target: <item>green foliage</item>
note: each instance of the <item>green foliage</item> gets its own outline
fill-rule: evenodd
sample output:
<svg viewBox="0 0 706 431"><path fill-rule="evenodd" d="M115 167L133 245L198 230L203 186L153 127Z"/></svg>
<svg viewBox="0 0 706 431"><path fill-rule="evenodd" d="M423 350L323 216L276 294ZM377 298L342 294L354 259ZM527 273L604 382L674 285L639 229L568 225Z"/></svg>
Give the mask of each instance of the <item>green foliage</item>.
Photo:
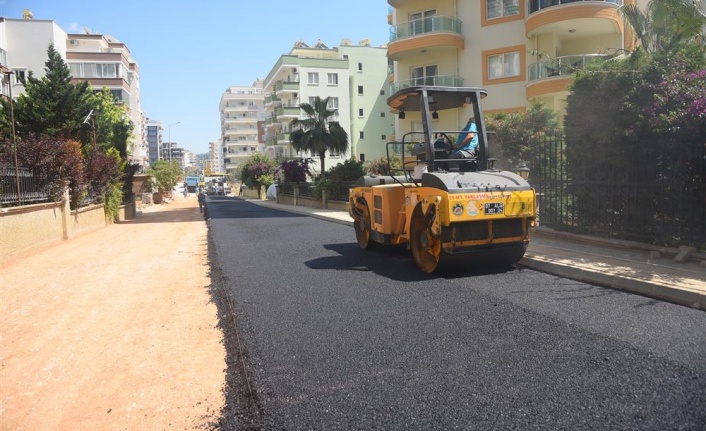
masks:
<svg viewBox="0 0 706 431"><path fill-rule="evenodd" d="M51 44L48 49L48 59L45 65L46 75L40 79L34 77L30 70L26 82L25 91L14 104L14 115L17 136L24 137L31 133L77 140L87 142L86 129L83 123L84 119L92 107L94 97L87 81L72 85L69 67ZM0 115L0 122L3 126L1 130L10 131L8 113L9 101L2 100L3 109Z"/></svg>
<svg viewBox="0 0 706 431"><path fill-rule="evenodd" d="M651 0L643 11L635 4L626 4L620 7L620 11L628 25L632 28L641 49L649 53L662 52L674 52L689 46L697 45L699 40L704 40L706 24L706 17L699 9L699 3L692 0ZM706 46L701 47L702 56Z"/></svg>
<svg viewBox="0 0 706 431"><path fill-rule="evenodd" d="M179 165L178 161L172 161L160 160L153 164L148 173L153 177L160 192L165 192L170 191L175 187L182 175L181 167Z"/></svg>
<svg viewBox="0 0 706 431"><path fill-rule="evenodd" d="M350 181L355 181L361 176L365 175L365 171L363 167L363 163L354 159L348 159L330 169L328 173L325 175L334 180L345 182Z"/></svg>
<svg viewBox="0 0 706 431"><path fill-rule="evenodd" d="M674 213L674 209L683 207L685 201L672 193L661 194L648 190L628 200L611 198L615 187L637 182L654 185L655 190L674 188L681 190L694 190L701 195L694 198L698 202L706 201L703 184L705 173L701 152L706 141L706 71L703 67L704 59L700 51L688 48L669 53L656 53L650 57L639 51L624 59L606 62L577 74L567 101L567 111L565 120L567 161L578 214L584 220L604 220L607 215L621 218L621 222L630 225L644 224L645 217L660 222L642 228L643 235L658 237L663 225L686 225L682 232L692 232L693 224L683 221L702 219L701 209L692 205Z"/></svg>
<svg viewBox="0 0 706 431"><path fill-rule="evenodd" d="M271 180L271 185L274 181L274 174L276 170L277 163L266 155L259 153L253 153L243 165L240 172L241 181L245 183L248 187L258 187L264 183Z"/></svg>
<svg viewBox="0 0 706 431"><path fill-rule="evenodd" d="M353 182L365 174L363 163L354 159L349 159L344 162L335 166L327 172L323 174L315 180L314 187L314 196L320 199L324 190L326 190L328 199L340 199L344 193L346 184Z"/></svg>
<svg viewBox="0 0 706 431"><path fill-rule="evenodd" d="M486 129L495 133L489 135L490 152L498 161L496 167L507 170L515 171L522 161L530 160L533 148L547 136L552 136L561 131L561 126L554 111L540 103L534 103L526 113L500 113L488 115L485 120Z"/></svg>
<svg viewBox="0 0 706 431"><path fill-rule="evenodd" d="M321 172L325 172L325 156L327 150L345 154L349 145L347 132L340 126L339 122L331 120L338 110L328 108L329 97L322 99L317 96L313 105L306 103L300 104L300 108L304 111L306 119L293 119L291 126L293 131L290 135L290 143L295 150L308 152L319 155Z"/></svg>
<svg viewBox="0 0 706 431"><path fill-rule="evenodd" d="M117 221L119 213L120 206L123 201L123 191L121 183L112 183L107 186L103 199L105 215L107 220Z"/></svg>
<svg viewBox="0 0 706 431"><path fill-rule="evenodd" d="M371 160L364 163L364 169L368 175L392 175L402 170L402 160L400 156L396 154L392 154L389 159L389 165L387 157L382 157L378 159Z"/></svg>
<svg viewBox="0 0 706 431"><path fill-rule="evenodd" d="M94 117L91 127L95 124L97 146L105 150L109 148L114 148L118 150L121 158L125 160L133 144L132 139L132 134L134 126L128 114L128 106L121 104L116 104L109 89L104 87L102 91L93 95L94 109Z"/></svg>

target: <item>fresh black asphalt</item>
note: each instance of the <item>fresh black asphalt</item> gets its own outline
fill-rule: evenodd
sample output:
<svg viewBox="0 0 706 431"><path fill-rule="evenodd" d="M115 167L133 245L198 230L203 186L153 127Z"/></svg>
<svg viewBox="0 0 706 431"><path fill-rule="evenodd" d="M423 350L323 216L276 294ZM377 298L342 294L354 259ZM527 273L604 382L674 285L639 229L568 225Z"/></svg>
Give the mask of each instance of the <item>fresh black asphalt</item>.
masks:
<svg viewBox="0 0 706 431"><path fill-rule="evenodd" d="M244 372L235 359L244 360L254 396L232 384L227 390L228 407L219 426L223 429L316 430L512 430L583 429L706 430L706 312L526 270L473 268L444 276L426 275L417 270L405 246L373 251L359 250L351 227L263 207L235 198L213 197L208 200L209 236L212 277L232 301L239 333L227 333L231 379ZM236 357L236 334L244 346L242 358ZM225 307L218 307L225 322Z"/></svg>

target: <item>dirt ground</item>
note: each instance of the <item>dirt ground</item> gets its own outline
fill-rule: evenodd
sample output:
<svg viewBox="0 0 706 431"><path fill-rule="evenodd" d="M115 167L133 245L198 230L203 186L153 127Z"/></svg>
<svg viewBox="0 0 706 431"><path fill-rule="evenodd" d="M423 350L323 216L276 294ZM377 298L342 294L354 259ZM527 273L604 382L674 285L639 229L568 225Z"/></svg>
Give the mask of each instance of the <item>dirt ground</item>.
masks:
<svg viewBox="0 0 706 431"><path fill-rule="evenodd" d="M226 351L218 324L218 311L209 294L207 227L199 211L195 194L186 198L178 196L171 203L146 206L135 219L97 230L3 266L0 270L0 430L177 430L211 428L224 407L224 388L226 377Z"/></svg>

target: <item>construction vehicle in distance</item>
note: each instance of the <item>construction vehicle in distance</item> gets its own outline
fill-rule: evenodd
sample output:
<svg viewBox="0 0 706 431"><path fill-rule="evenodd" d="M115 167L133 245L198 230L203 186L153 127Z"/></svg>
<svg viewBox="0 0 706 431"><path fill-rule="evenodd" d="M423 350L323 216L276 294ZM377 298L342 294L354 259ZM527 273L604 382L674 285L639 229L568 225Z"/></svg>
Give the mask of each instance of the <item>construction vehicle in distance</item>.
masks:
<svg viewBox="0 0 706 431"><path fill-rule="evenodd" d="M388 105L399 112L398 116L420 115L423 131L405 133L401 140L402 160L413 159L395 171L390 165L390 147L400 142L387 143L389 176L364 176L358 179L349 193L349 212L354 221L355 234L360 247L366 249L380 244L393 245L406 243L417 266L426 273L484 266L510 266L522 258L530 241L530 228L536 217L536 195L529 183L516 173L494 169L494 159L489 158L488 134L483 121L481 100L487 93L483 88L414 86L399 90L388 98ZM455 149L452 137L464 131L432 130L433 120L445 115L447 125L474 116L477 129L478 147L475 157L460 161L449 158Z"/></svg>

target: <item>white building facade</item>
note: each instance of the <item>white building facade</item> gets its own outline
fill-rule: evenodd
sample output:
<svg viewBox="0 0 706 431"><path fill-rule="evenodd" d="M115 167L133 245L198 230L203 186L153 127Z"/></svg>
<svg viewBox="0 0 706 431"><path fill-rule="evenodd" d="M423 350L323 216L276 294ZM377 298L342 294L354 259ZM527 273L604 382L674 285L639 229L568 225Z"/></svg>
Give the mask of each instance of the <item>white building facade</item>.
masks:
<svg viewBox="0 0 706 431"><path fill-rule="evenodd" d="M292 131L291 123L295 119L305 118L299 106L303 103L313 104L315 97L329 98L329 108L338 110L334 118L349 135L349 150L339 154L326 153L325 165L330 168L354 156L358 159L384 153L384 143L391 125L385 113L385 81L388 75L384 48L372 48L366 40L355 47L345 39L340 47L329 48L319 40L312 48L299 40L289 53L281 56L264 81L265 103L265 153L279 161L295 158L310 157L314 158L313 171L319 174L318 155L296 153L289 143L289 136ZM367 146L366 133L371 144Z"/></svg>
<svg viewBox="0 0 706 431"><path fill-rule="evenodd" d="M262 150L262 135L260 131L260 125L264 120L265 113L264 108L265 97L263 91L263 81L258 79L250 86L233 86L228 88L221 97L219 106L221 129L221 138L223 153L222 157L224 170L218 171L230 173L238 170L244 161L254 152Z"/></svg>
<svg viewBox="0 0 706 431"><path fill-rule="evenodd" d="M53 43L54 48L66 62L72 74L72 82L88 81L94 91L101 91L105 86L111 91L117 103L124 104L134 125L131 148L127 148L130 160L147 166L149 162L147 143L145 139L146 128L140 100L139 71L137 64L131 57L128 47L111 36L88 34L67 34L54 21L45 20L0 18L0 62L13 72L11 80L13 99L26 91L19 78L28 76L29 70L38 79L44 77L48 46Z"/></svg>

